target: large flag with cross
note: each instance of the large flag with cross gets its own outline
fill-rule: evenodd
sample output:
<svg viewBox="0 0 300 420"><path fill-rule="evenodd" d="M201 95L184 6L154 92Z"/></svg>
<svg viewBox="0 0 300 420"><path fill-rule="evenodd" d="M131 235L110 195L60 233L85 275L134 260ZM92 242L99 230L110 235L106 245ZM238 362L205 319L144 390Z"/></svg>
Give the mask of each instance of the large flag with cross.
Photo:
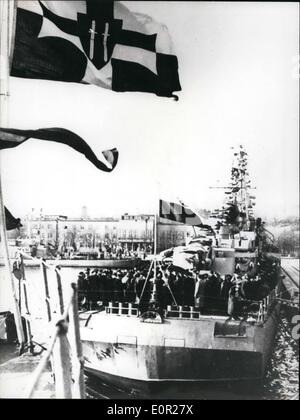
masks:
<svg viewBox="0 0 300 420"><path fill-rule="evenodd" d="M192 226L197 226L201 227L203 224L201 218L193 211L182 203L177 203L165 201L160 199L159 202L159 217L167 219L174 222L181 223Z"/></svg>
<svg viewBox="0 0 300 420"><path fill-rule="evenodd" d="M12 77L35 78L71 82L79 82L93 84L120 92L129 91L150 92L161 96L178 98L174 93L181 90L179 79L177 58L172 51L172 43L167 28L145 15L131 12L122 3L103 0L73 1L19 1L18 3L15 42L11 73Z"/></svg>

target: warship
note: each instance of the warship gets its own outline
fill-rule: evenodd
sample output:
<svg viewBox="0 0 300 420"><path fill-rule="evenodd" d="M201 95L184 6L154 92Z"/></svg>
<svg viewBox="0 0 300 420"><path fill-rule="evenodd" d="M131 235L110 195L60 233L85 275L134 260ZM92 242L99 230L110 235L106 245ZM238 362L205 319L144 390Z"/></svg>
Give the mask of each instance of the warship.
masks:
<svg viewBox="0 0 300 420"><path fill-rule="evenodd" d="M104 381L129 390L151 389L158 383L176 383L260 381L264 378L272 350L280 313L280 299L276 298L281 292L280 259L272 242L272 238L261 219L254 217L255 198L252 191L248 170L248 158L247 153L241 145L234 154L230 182L225 188L225 202L221 209L217 209L211 214L210 226L205 225L185 246L174 248L153 256L143 290L148 289L147 299L142 301L102 301L98 309L81 311L80 319L85 371L100 378ZM195 286L192 296L194 303L179 302L172 289L166 273L177 274L189 276ZM217 278L219 284L227 286L227 294L222 301L218 295L210 296L200 304L197 298L197 285L211 277ZM158 274L170 293L172 300L163 305L159 299ZM178 262L178 256L186 262L186 267Z"/></svg>

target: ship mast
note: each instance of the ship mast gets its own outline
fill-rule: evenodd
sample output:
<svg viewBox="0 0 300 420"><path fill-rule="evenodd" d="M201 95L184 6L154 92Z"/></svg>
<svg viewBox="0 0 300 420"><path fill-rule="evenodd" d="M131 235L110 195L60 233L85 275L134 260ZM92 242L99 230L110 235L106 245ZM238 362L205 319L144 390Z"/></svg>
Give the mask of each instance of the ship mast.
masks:
<svg viewBox="0 0 300 420"><path fill-rule="evenodd" d="M248 229L250 220L254 220L253 215L253 207L256 203L252 200L256 198L250 194L250 190L257 188L251 186L248 170L248 155L243 146L241 144L238 149L234 153L232 164L231 175L229 186L219 187L209 187L214 188L224 189L227 196L224 205L221 210L216 210L212 217L220 218L226 224L239 226L239 230Z"/></svg>
<svg viewBox="0 0 300 420"><path fill-rule="evenodd" d="M9 76L10 70L10 64L12 55L14 31L15 27L16 5L16 1L5 0L1 0L0 5L1 36L0 43L0 127L8 127ZM12 295L13 312L15 321L17 334L21 353L22 351L25 341L18 301L15 288L14 280L10 264L8 243L6 229L5 215L2 190L1 163L2 156L0 154L0 231L2 255L3 255L5 267L5 271L4 278L10 288Z"/></svg>
<svg viewBox="0 0 300 420"><path fill-rule="evenodd" d="M233 205L237 206L239 212L243 215L244 219L244 223L246 224L252 219L253 213L252 209L255 204L252 200L256 197L250 196L251 182L249 177L248 168L248 164L247 153L241 144L238 151L234 153L234 159L232 167L230 192L229 205Z"/></svg>

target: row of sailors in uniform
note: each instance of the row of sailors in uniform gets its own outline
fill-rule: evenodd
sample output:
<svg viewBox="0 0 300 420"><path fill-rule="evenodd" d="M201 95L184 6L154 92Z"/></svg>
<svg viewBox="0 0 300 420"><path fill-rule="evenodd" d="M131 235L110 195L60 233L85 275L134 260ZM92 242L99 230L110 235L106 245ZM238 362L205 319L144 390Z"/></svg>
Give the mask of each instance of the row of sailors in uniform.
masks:
<svg viewBox="0 0 300 420"><path fill-rule="evenodd" d="M196 306L201 313L227 313L231 316L236 312L240 302L247 302L260 301L268 295L271 288L258 277L241 276L236 274L221 276L217 273L194 270L190 271L182 270L175 267L163 267L159 266L156 273L155 286L155 297L158 308L165 309L168 305L189 306ZM149 273L147 269L139 270L135 268L128 270L106 269L96 269L91 273L89 269L79 274L78 284L80 304L87 309L97 309L99 300L105 303L110 301L138 303L141 308L146 307L153 296L154 270Z"/></svg>

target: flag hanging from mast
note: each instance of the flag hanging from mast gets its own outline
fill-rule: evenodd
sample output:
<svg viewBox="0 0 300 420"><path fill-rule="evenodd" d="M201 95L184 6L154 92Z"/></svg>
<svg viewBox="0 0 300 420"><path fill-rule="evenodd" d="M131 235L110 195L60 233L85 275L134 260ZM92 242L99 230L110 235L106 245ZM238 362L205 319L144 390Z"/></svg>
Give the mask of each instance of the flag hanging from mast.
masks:
<svg viewBox="0 0 300 420"><path fill-rule="evenodd" d="M5 209L5 215L6 229L9 230L18 229L22 226L20 218L15 218L7 208L5 206L4 211Z"/></svg>
<svg viewBox="0 0 300 420"><path fill-rule="evenodd" d="M33 130L25 130L6 128L0 128L0 150L10 148L16 147L30 138L34 138L42 140L52 141L70 146L75 150L81 153L92 163L99 169L106 172L111 172L115 167L118 161L119 154L117 149L106 150L102 152L106 162L99 160L88 144L79 136L73 132L62 128L49 128Z"/></svg>
<svg viewBox="0 0 300 420"><path fill-rule="evenodd" d="M86 1L18 1L15 43L12 65L11 76L93 84L118 92L133 91L154 93L159 96L179 98L172 92L181 91L178 73L178 61L172 50L172 42L165 25L157 23L149 16L132 12L119 2L96 0Z"/></svg>
<svg viewBox="0 0 300 420"><path fill-rule="evenodd" d="M182 204L164 201L165 200L159 200L159 216L166 219L177 222L192 226L199 226L199 227L203 226L202 221L199 216L186 206Z"/></svg>

